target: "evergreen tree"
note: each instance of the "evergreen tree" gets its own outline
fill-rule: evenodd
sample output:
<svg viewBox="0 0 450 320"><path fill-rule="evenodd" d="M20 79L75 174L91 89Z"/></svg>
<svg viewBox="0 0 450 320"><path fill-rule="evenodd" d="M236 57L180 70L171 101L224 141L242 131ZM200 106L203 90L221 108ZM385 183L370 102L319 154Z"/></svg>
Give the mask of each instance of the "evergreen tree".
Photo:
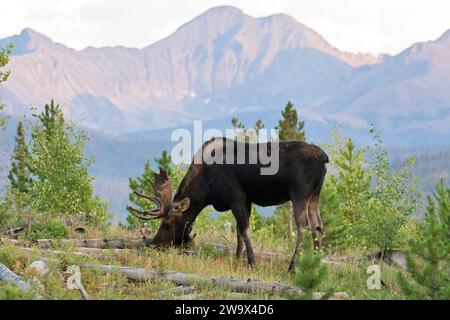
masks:
<svg viewBox="0 0 450 320"><path fill-rule="evenodd" d="M262 120L260 119L259 119L255 122L255 126L254 128L257 136L259 134L260 130L264 128L265 126Z"/></svg>
<svg viewBox="0 0 450 320"><path fill-rule="evenodd" d="M6 48L0 47L0 83L5 82L8 78L10 74L10 70L4 71L3 69L9 62L9 55L11 54L12 48L12 44L9 44ZM5 124L6 120L1 118L0 119L0 128ZM0 113L4 107L0 100ZM0 99L1 101L1 96Z"/></svg>
<svg viewBox="0 0 450 320"><path fill-rule="evenodd" d="M298 298L307 300L311 300L313 297L313 293L316 291L327 276L327 267L321 264L322 253L314 251L313 236L309 231L305 231L302 246L302 251L301 255L297 257L296 266L296 273L293 281L294 285L301 289L302 293ZM329 290L325 295L320 298L327 299L332 295L332 290Z"/></svg>
<svg viewBox="0 0 450 320"><path fill-rule="evenodd" d="M353 223L355 222L355 216L360 208L361 204L362 194L366 192L369 188L370 182L370 176L364 168L365 154L365 149L356 149L354 144L351 138L347 138L345 141L341 141L340 145L336 146L338 148L333 152L334 165L337 170L337 175L330 175L330 180L335 187L343 202L343 207L344 213L348 222Z"/></svg>
<svg viewBox="0 0 450 320"><path fill-rule="evenodd" d="M153 188L148 181L154 181L156 172L151 169L150 162L148 159L144 166L144 171L141 176L135 178L129 177L129 186L131 190L150 195L154 194ZM159 169L165 169L171 179L172 183L176 183L173 178L176 173L173 169L173 165L171 161L171 158L166 150L161 153L161 157L155 159ZM146 210L153 209L154 205L153 203L136 195L132 191L129 195L129 201L136 207ZM140 226L143 226L145 222L136 218L130 211L126 219L129 228L134 229ZM149 221L150 226L154 229L159 225L159 221Z"/></svg>
<svg viewBox="0 0 450 320"><path fill-rule="evenodd" d="M403 273L398 273L398 281L404 294L413 299L435 299L450 300L450 294L450 188L444 188L443 179L437 185L433 196L434 200L428 195L428 206L424 217L424 221L419 225L419 237L410 241L406 254L407 267L410 277L406 277Z"/></svg>
<svg viewBox="0 0 450 320"><path fill-rule="evenodd" d="M144 166L144 171L142 175L136 178L129 177L129 186L132 191L136 191L146 194L151 195L153 194L153 189L151 185L148 181L154 181L155 173L150 166L150 162L151 161L147 160ZM154 205L153 203L136 195L132 192L129 195L129 201L135 206L145 210L153 209ZM130 212L129 212L126 219L129 228L134 229L140 226L144 226L144 222L137 218ZM156 227L156 223L151 221L152 226Z"/></svg>
<svg viewBox="0 0 450 320"><path fill-rule="evenodd" d="M249 129L246 129L245 125L241 122L235 117L233 117L231 121L232 127L238 130L236 138L236 140L241 141L252 142L256 142L258 141L258 137L260 130L264 128L265 126L262 120L258 119L255 123L254 127Z"/></svg>
<svg viewBox="0 0 450 320"><path fill-rule="evenodd" d="M244 129L245 127L245 125L239 121L237 117L233 116L232 120L231 121L232 126L237 129Z"/></svg>
<svg viewBox="0 0 450 320"><path fill-rule="evenodd" d="M342 218L339 212L342 212L340 196L335 187L327 179L322 188L320 198L320 212L323 224L325 227L322 242L322 246L333 251L342 246L342 236L345 226L342 222Z"/></svg>
<svg viewBox="0 0 450 320"><path fill-rule="evenodd" d="M12 165L8 175L12 191L16 191L22 193L27 193L30 191L32 182L31 173L29 169L29 154L25 139L25 134L23 125L22 121L19 121L17 129L17 134L15 139L16 143L14 150L13 159Z"/></svg>
<svg viewBox="0 0 450 320"><path fill-rule="evenodd" d="M50 104L45 105L44 111L36 116L38 120L32 131L32 135L30 167L35 177L31 192L34 208L50 217L55 216L84 216L93 223L105 222L108 217L106 204L101 202L99 198L94 196L92 184L93 177L88 173L88 169L95 159L84 157L84 148L88 138L84 132L77 130L73 124L65 121L62 110L52 100Z"/></svg>
<svg viewBox="0 0 450 320"><path fill-rule="evenodd" d="M162 169L166 170L169 176L172 174L172 161L171 157L165 149L162 153L160 158L156 158L155 161L157 163L158 169Z"/></svg>
<svg viewBox="0 0 450 320"><path fill-rule="evenodd" d="M279 130L279 140L282 141L294 140L297 141L305 141L304 121L300 121L298 117L297 111L292 103L289 101L286 106L282 113L282 119L278 123L277 129Z"/></svg>

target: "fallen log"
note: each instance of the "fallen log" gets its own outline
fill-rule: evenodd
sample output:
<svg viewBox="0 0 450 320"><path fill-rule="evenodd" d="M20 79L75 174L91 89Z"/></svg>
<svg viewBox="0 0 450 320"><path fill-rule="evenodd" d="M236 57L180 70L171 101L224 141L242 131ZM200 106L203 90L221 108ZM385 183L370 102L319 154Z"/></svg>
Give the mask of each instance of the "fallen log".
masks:
<svg viewBox="0 0 450 320"><path fill-rule="evenodd" d="M155 295L159 298L163 298L167 296L168 295L185 295L193 293L195 290L196 292L196 287L194 286L179 286L174 288L157 292Z"/></svg>
<svg viewBox="0 0 450 320"><path fill-rule="evenodd" d="M25 291L29 289L29 287L28 283L23 280L16 274L3 264L0 263L0 280L4 282L12 284L17 286L21 289Z"/></svg>
<svg viewBox="0 0 450 320"><path fill-rule="evenodd" d="M201 283L207 284L215 287L224 288L233 292L252 293L261 293L269 295L300 295L302 290L277 282L269 282L249 279L245 280L225 277L210 277L194 274L186 274L170 270L164 271L160 271L153 269L135 268L119 266L92 264L88 263L83 265L84 266L103 273L120 273L126 276L129 280L141 282L148 281L161 280L168 281L180 286L192 286ZM333 294L332 298L336 298L343 299L344 297L348 298L347 294L343 292Z"/></svg>

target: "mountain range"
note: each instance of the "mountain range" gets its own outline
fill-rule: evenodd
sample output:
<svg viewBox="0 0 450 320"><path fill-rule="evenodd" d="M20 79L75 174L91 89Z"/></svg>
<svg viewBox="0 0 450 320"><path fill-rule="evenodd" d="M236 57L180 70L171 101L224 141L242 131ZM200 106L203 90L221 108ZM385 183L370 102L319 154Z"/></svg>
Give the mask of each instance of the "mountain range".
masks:
<svg viewBox="0 0 450 320"><path fill-rule="evenodd" d="M12 74L8 82L0 87L0 94L8 105L10 114L18 115L28 112L30 106L41 107L52 98L62 105L66 114L75 119L82 119L85 126L106 132L121 133L164 128L190 122L194 119L204 120L225 117L237 113L281 109L289 99L301 109L307 119L318 123L341 122L356 128L363 127L372 122L389 131L400 133L421 130L448 134L450 129L446 124L450 119L450 29L435 41L414 44L396 56L347 53L335 48L316 32L284 13L255 19L232 6L212 8L179 28L168 37L141 49L121 47L89 48L78 51L57 43L30 29L24 29L20 34L1 40L0 44L13 43L14 48L10 66Z"/></svg>
<svg viewBox="0 0 450 320"><path fill-rule="evenodd" d="M126 201L115 194L126 189L127 176L139 174L145 160L158 155L163 148L168 148L171 129L179 126L190 128L193 120L204 120L206 127L226 128L234 115L249 124L261 117L269 128L274 125L287 101L292 101L307 124L307 137L316 142L323 142L334 125L340 123L358 139L362 137L370 123L382 130L385 141L391 146L416 146L446 144L450 139L450 29L434 41L417 43L396 55L342 52L334 47L315 31L285 14L277 14L266 17L254 18L233 7L223 6L210 9L182 26L166 38L142 48L112 47L95 48L91 46L79 51L66 47L31 29L25 29L19 34L0 40L0 47L12 42L14 46L9 66L11 77L0 86L0 96L7 107L4 112L13 118L31 113L30 107L40 109L52 99L59 103L67 116L80 122L92 134L88 149L98 157L93 171L97 178L97 191L108 199L121 199L120 206ZM123 149L128 151L126 160Z"/></svg>

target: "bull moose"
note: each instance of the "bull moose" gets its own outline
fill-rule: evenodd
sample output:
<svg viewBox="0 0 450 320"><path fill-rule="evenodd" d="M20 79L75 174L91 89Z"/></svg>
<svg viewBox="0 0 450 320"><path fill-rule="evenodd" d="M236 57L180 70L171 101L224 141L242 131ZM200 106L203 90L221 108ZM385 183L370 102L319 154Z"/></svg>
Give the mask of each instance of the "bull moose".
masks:
<svg viewBox="0 0 450 320"><path fill-rule="evenodd" d="M240 142L224 138L214 138L204 143L195 156L177 191L173 197L170 179L163 169L155 177L155 181L149 181L152 185L155 194L151 196L135 191L136 195L154 202L158 208L151 210L140 210L127 207L135 216L143 220L161 219L161 223L152 243L157 247L180 246L191 241L190 233L196 217L206 206L211 205L219 212L231 210L237 222L237 242L236 257L240 258L245 243L248 265L254 265L255 259L248 231L250 221L251 205L268 206L279 205L288 201L292 201L297 233L296 247L288 271L294 271L295 258L299 251L303 236L303 228L309 226L315 238L315 247L320 246L323 228L319 210L319 199L326 172L326 165L329 161L327 154L317 146L299 141L294 141L259 143ZM248 155L252 147L264 147L269 155L274 147L278 147L279 170L273 175L262 175L260 169L265 166L259 159L255 164L250 163ZM237 150L245 150L245 161L229 163L208 163L204 160L196 161L207 153L212 154L220 152L237 159Z"/></svg>

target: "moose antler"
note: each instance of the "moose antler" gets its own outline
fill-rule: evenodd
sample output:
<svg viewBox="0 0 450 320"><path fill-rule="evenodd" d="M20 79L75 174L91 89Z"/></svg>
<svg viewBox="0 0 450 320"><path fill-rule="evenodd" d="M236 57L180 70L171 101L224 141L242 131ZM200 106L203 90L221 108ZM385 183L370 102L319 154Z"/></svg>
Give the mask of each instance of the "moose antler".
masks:
<svg viewBox="0 0 450 320"><path fill-rule="evenodd" d="M137 218L145 220L149 220L162 218L168 215L168 210L170 206L172 193L172 189L171 184L166 171L164 169L160 169L160 173L155 175L155 180L154 182L148 179L147 180L152 186L155 196L150 196L137 191L133 191L137 196L151 201L157 205L157 208L152 210L139 210L129 206L127 206L127 209L134 214Z"/></svg>

